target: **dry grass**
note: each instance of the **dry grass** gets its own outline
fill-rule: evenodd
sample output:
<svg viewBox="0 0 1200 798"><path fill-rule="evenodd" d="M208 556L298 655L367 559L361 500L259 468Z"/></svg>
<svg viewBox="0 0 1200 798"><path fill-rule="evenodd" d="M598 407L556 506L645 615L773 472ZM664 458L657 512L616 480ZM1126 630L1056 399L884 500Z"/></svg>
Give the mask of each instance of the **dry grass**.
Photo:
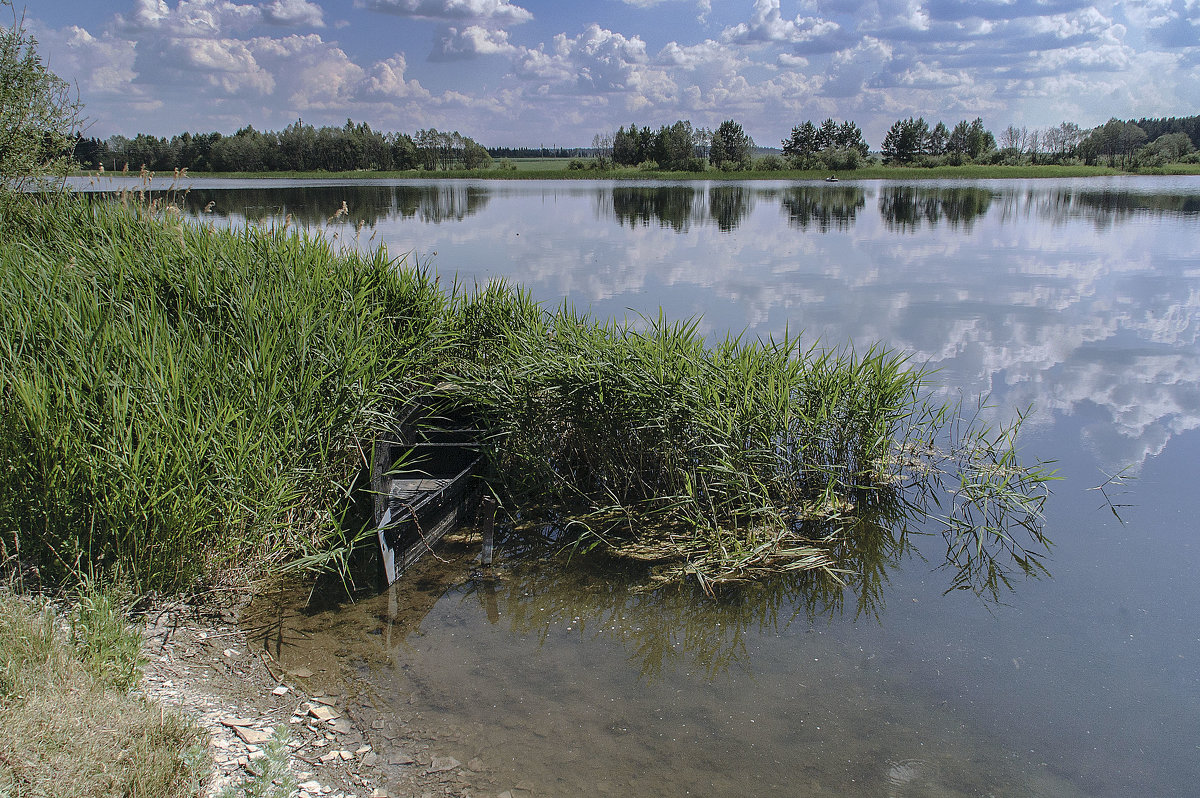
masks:
<svg viewBox="0 0 1200 798"><path fill-rule="evenodd" d="M24 798L127 796L174 798L197 795L207 767L203 731L177 713L121 688L128 683L129 667L115 661L125 657L120 646L113 648L114 631L93 618L81 626L78 614L73 625L46 603L0 593L0 728L0 795ZM105 626L97 639L89 635ZM137 633L126 628L126 638ZM102 659L110 664L96 667Z"/></svg>

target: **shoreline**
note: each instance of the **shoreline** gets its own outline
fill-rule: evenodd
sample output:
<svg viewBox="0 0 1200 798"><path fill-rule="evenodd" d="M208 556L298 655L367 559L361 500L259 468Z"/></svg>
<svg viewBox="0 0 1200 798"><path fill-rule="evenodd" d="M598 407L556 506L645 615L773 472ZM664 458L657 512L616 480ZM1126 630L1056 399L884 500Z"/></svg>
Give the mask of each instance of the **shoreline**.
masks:
<svg viewBox="0 0 1200 798"><path fill-rule="evenodd" d="M582 170L547 169L509 170L488 169L484 170L413 171L280 172L182 172L176 175L169 172L149 172L150 176L160 180L198 178L218 180L406 180L419 181L478 180L502 182L540 180L576 181L585 180L615 181L710 182L790 181L807 182L825 182L831 173L827 170L799 170L724 172L715 170L703 172L640 171L632 169ZM1174 164L1143 171L1131 171L1101 166L993 166L983 165L923 167L889 167L877 166L837 173L838 182L877 180L913 181L958 179L970 180L1053 179L1103 177L1167 177L1200 176L1200 164ZM142 180L142 175L132 170L128 172L102 171L76 171L69 176L79 179L100 178Z"/></svg>
<svg viewBox="0 0 1200 798"><path fill-rule="evenodd" d="M263 648L254 646L240 622L255 593L220 588L200 600L167 601L145 612L143 630L145 665L135 692L184 714L207 732L212 771L204 786L205 798L215 798L232 789L235 796L270 766L271 737L286 729L286 756L279 756L273 774L276 787L290 778L294 786L285 794L305 798L393 798L491 789L480 762L463 763L436 750L432 742L403 722L373 723L367 729L356 723L349 698L320 684L321 677L306 668L285 669Z"/></svg>

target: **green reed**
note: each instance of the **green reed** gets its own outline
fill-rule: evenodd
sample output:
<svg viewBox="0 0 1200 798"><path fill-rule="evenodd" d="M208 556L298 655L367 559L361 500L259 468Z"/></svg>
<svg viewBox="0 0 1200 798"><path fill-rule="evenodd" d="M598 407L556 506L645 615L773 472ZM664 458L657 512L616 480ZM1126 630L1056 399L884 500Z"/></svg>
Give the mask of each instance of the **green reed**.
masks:
<svg viewBox="0 0 1200 798"><path fill-rule="evenodd" d="M850 522L909 480L916 485L914 502L892 498L906 508L923 508L904 521L939 517L934 480L962 479L960 496L975 491L975 503L958 504L943 522L963 535L994 536L1007 516L1023 513L1031 534L1040 535L1040 509L1048 472L1020 467L1014 457L1015 434L989 438L986 426L961 422L954 409L928 402L925 371L908 367L905 358L882 348L827 350L804 345L793 336L764 341L730 337L709 346L693 321L638 318L632 321L596 320L566 306L547 312L518 291L495 285L459 299L456 310L471 332L450 394L476 411L488 429L494 458L492 480L514 511L529 519L554 521L573 540L585 540L638 558L669 563L666 574L692 573L704 584L743 578L765 571L837 569Z"/></svg>
<svg viewBox="0 0 1200 798"><path fill-rule="evenodd" d="M836 576L876 507L899 525L938 518L949 549L967 568L986 561L985 546L1027 555L1015 532L1022 530L1042 545L1040 512L1050 472L1021 464L1015 454L1016 427L996 431L927 396L927 374L891 350L820 349L790 335L763 341L731 336L711 345L693 320L597 320L566 305L549 311L511 284L440 288L436 276L375 252L336 251L334 239L284 228L219 230L181 221L169 197L143 196L106 201L54 196L15 204L0 222L0 561L40 567L50 577L118 572L142 590L181 586L206 571L240 561L345 570L354 544L370 532L370 451L375 434L394 425L399 407L436 397L472 414L486 431L490 486L513 517L566 529L569 540L653 562L664 579L692 573L703 586L772 572L819 569Z"/></svg>
<svg viewBox="0 0 1200 798"><path fill-rule="evenodd" d="M67 574L114 567L141 589L181 585L209 567L250 555L288 557L326 548L344 532L343 522L356 483L367 470L362 444L436 356L445 300L428 274L396 267L382 248L371 255L337 254L326 239L251 227L233 231L205 230L143 203L131 206L58 197L27 203L3 219L4 239L0 246L0 414L0 554Z"/></svg>

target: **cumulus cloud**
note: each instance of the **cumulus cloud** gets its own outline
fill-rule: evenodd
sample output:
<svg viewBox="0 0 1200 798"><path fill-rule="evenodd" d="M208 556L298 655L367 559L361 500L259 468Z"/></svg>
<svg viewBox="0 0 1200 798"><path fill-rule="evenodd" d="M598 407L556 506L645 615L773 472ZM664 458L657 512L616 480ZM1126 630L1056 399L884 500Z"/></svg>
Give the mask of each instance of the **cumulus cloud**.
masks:
<svg viewBox="0 0 1200 798"><path fill-rule="evenodd" d="M798 16L793 19L783 19L780 7L780 0L756 0L751 20L726 28L722 34L722 40L742 44L752 44L773 42L795 44L813 41L836 33L840 27L836 22L815 17L804 17Z"/></svg>
<svg viewBox="0 0 1200 798"><path fill-rule="evenodd" d="M431 56L431 60L451 60L468 59L486 55L517 55L521 49L510 43L508 33L503 30L493 30L477 25L471 25L464 28L448 27L444 29L437 39Z"/></svg>
<svg viewBox="0 0 1200 798"><path fill-rule="evenodd" d="M865 37L860 43L852 48L840 51L831 60L828 77L823 87L823 94L835 97L848 97L861 93L868 83L880 73L893 57L893 46L872 37Z"/></svg>
<svg viewBox="0 0 1200 798"><path fill-rule="evenodd" d="M386 59L375 63L362 78L357 87L356 96L362 99L374 101L384 101L400 99L427 99L432 95L415 80L406 80L405 76L407 65L403 55L398 54Z"/></svg>
<svg viewBox="0 0 1200 798"><path fill-rule="evenodd" d="M532 13L505 0L356 0L356 5L375 11L420 19L443 21L470 20L480 22L484 21L498 25L521 23L534 19Z"/></svg>
<svg viewBox="0 0 1200 798"><path fill-rule="evenodd" d="M265 20L273 24L284 26L297 26L324 27L323 12L320 6L308 0L273 0L261 8Z"/></svg>

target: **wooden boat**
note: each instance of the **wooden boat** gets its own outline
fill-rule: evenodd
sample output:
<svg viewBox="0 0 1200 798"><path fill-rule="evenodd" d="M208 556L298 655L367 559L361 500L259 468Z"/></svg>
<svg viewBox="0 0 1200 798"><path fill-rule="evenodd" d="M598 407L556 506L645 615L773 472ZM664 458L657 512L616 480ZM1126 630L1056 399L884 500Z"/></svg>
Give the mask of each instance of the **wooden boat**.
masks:
<svg viewBox="0 0 1200 798"><path fill-rule="evenodd" d="M471 518L479 497L478 475L483 459L476 430L454 424L427 424L425 419L420 425L406 425L400 434L377 441L374 448L371 486L375 496L375 515L385 583L390 585L450 531Z"/></svg>

